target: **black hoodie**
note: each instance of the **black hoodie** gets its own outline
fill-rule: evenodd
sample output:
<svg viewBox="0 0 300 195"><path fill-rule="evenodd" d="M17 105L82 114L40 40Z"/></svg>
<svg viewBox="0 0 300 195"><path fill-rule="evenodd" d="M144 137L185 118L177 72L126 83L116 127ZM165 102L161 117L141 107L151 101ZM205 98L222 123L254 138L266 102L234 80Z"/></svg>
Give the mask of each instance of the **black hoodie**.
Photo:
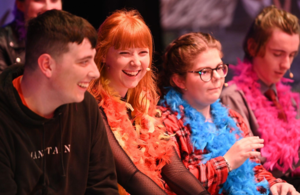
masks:
<svg viewBox="0 0 300 195"><path fill-rule="evenodd" d="M72 195L93 194L118 194L115 167L112 154L97 104L93 97L87 91L83 102L64 105L55 110L53 119L46 119L36 114L23 105L18 93L12 83L13 79L23 74L23 66L11 66L0 75L0 195L17 194L68 194Z"/></svg>

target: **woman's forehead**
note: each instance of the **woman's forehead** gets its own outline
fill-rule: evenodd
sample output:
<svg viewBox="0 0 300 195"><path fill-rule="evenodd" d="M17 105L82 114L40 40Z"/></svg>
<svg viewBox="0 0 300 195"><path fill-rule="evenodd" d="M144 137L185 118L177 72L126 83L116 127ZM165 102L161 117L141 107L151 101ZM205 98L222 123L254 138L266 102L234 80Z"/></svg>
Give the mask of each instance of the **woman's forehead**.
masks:
<svg viewBox="0 0 300 195"><path fill-rule="evenodd" d="M220 64L222 64L221 54L219 50L214 48L210 49L209 49L202 52L195 57L194 60L191 61L192 67L193 69L210 68L214 68L218 66Z"/></svg>

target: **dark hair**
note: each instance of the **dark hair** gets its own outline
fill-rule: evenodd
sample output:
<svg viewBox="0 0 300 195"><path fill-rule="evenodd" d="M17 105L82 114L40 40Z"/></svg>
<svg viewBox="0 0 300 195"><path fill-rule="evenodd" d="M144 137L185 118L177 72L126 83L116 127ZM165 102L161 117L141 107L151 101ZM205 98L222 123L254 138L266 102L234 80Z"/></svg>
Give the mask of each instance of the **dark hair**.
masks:
<svg viewBox="0 0 300 195"><path fill-rule="evenodd" d="M37 17L29 21L26 39L25 68L30 67L34 70L37 66L37 60L39 56L45 53L50 54L54 59L64 53L68 52L69 49L68 44L73 43L81 44L84 38L86 38L90 41L92 48L95 48L97 43L97 33L93 26L86 20L80 17L71 14L65 11L57 10L50 10L45 12Z"/></svg>
<svg viewBox="0 0 300 195"><path fill-rule="evenodd" d="M220 42L213 37L209 33L193 32L181 36L169 44L164 55L164 60L162 70L159 75L158 82L158 86L160 90L161 96L164 96L168 91L167 87L174 87L177 91L181 92L181 91L172 80L172 75L176 74L184 78L185 78L188 70L192 66L191 62L194 58L194 57L210 48L214 48L220 51L220 55L222 56L222 50Z"/></svg>
<svg viewBox="0 0 300 195"><path fill-rule="evenodd" d="M284 32L290 34L290 35L295 34L300 34L300 29L298 19L296 16L290 13L283 10L280 10L274 6L270 6L263 9L258 15L255 19L250 28L244 40L243 47L245 54L245 59L251 61L253 57L259 54L264 55L265 49L264 51L265 45L272 34L274 28L278 28ZM252 39L254 44L251 45L251 49L255 52L251 54L249 50L248 40Z"/></svg>

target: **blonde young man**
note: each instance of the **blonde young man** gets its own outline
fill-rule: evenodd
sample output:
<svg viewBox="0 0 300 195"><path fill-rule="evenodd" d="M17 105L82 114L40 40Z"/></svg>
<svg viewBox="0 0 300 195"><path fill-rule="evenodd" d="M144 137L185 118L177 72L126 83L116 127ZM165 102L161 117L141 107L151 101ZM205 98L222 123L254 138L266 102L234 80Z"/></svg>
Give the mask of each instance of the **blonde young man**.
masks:
<svg viewBox="0 0 300 195"><path fill-rule="evenodd" d="M298 192L300 183L298 167L299 163L300 125L300 121L296 119L298 116L297 109L299 106L299 94L291 92L290 88L287 84L290 80L282 76L289 70L295 56L298 52L299 44L299 25L297 17L287 12L280 10L273 6L265 8L256 18L249 31L245 39L244 45L245 59L234 68L236 75L229 84L230 86L223 91L221 97L223 104L236 111L242 115L254 135L257 135L264 139L264 146L261 150L262 155L261 159L266 169L272 172L275 177L279 177L294 185ZM291 78L294 75L290 74Z"/></svg>

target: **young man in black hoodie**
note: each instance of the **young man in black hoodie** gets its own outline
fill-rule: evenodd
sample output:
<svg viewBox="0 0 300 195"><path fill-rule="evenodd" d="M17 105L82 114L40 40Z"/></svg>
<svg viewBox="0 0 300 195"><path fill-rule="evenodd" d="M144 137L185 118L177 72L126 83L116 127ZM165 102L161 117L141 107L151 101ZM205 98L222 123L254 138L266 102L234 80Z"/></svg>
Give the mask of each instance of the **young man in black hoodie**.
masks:
<svg viewBox="0 0 300 195"><path fill-rule="evenodd" d="M52 10L44 13L29 22L27 34L25 65L18 65L7 68L0 76L0 194L70 194L74 195L91 194L118 194L115 168L112 154L96 101L86 90L91 80L100 76L94 61L97 34L95 30L86 20L63 11Z"/></svg>

